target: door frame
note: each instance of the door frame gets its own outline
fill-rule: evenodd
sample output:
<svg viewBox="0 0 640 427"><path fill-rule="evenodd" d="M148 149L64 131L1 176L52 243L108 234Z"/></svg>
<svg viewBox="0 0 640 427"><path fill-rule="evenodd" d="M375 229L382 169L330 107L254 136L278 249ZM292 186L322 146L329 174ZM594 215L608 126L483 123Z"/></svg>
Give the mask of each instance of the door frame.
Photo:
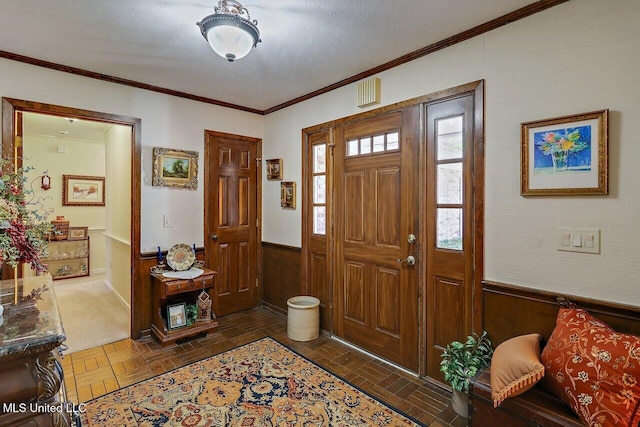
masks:
<svg viewBox="0 0 640 427"><path fill-rule="evenodd" d="M312 188L308 182L308 159L303 156L309 155L307 146L309 138L314 133L328 131L330 136L328 147L332 156L327 161L327 174L333 176L335 172L333 168L333 135L336 127L419 105L421 109L421 117L425 119L426 104L439 102L469 94L473 95L474 100L473 109L474 118L473 129L473 207L473 250L474 256L473 267L474 271L471 289L465 296L468 313L464 320L464 330L469 333L482 330L482 282L484 274L484 111L484 80L480 80L435 92L376 109L338 119L302 129L303 174L302 172L303 190L307 192ZM417 275L419 293L418 300L419 369L418 374L423 377L427 375L426 369L427 311L427 281L426 266L430 262L427 258L427 232L426 215L421 215L419 219L419 255L422 261ZM303 282L308 284L312 277L309 241L312 235L306 224L311 211L303 196L303 212L301 273ZM427 161L426 142L426 123L423 122L419 138L419 155L420 173L418 181L420 198L419 205L423 213L427 207L425 170ZM327 242L333 242L334 238L333 222L336 214L327 212ZM333 268L328 268L325 279L329 287L330 301L334 302ZM335 252L328 243L327 258L331 260L331 267L335 266ZM333 325L333 304L327 312L330 317L329 324ZM330 193L327 187L327 197L333 197L333 188Z"/></svg>
<svg viewBox="0 0 640 427"><path fill-rule="evenodd" d="M130 243L131 278L130 289L130 335L133 340L141 336L143 319L141 313L145 312L145 302L141 298L143 281L141 275L140 233L141 225L141 119L133 117L99 112L56 105L3 97L2 102L2 157L12 159L16 143L14 136L16 123L15 118L17 112L28 112L66 117L75 117L86 120L127 126L131 128L131 211L130 222L131 226Z"/></svg>
<svg viewBox="0 0 640 427"><path fill-rule="evenodd" d="M256 239L257 239L256 246L255 260L256 264L256 275L258 282L258 289L257 289L254 303L257 305L263 300L263 279L262 256L262 157L262 139L253 137L209 130L205 129L204 134L204 211L203 215L204 227L204 237L205 257L208 256L211 244L210 237L213 231L207 219L212 207L211 199L207 196L212 189L210 187L211 169L209 166L213 154L211 150L210 138L215 137L231 138L245 141L256 144L256 193L256 216L257 220Z"/></svg>

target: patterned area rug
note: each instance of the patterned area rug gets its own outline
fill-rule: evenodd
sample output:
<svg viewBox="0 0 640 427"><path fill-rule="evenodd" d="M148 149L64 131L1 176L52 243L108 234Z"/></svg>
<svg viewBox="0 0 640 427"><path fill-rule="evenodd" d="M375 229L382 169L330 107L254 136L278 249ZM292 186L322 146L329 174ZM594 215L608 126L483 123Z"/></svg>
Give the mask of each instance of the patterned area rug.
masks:
<svg viewBox="0 0 640 427"><path fill-rule="evenodd" d="M417 426L422 425L364 393L309 361L271 338L262 339L97 398L87 403L86 410L81 416L82 426L373 426Z"/></svg>

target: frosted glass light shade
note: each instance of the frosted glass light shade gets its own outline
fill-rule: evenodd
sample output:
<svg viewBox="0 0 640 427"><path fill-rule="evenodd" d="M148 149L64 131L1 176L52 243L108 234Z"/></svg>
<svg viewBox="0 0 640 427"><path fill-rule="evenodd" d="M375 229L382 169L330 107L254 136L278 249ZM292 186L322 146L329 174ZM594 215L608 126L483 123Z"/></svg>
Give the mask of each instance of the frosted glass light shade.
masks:
<svg viewBox="0 0 640 427"><path fill-rule="evenodd" d="M250 52L252 47L255 47L260 40L259 36L259 32L255 23L236 15L217 13L205 18L196 24L200 27L203 36L208 42L212 49L219 55L231 62L244 57Z"/></svg>
<svg viewBox="0 0 640 427"><path fill-rule="evenodd" d="M249 33L242 29L235 26L222 25L213 27L207 31L207 39L212 49L221 56L226 58L231 61L245 57L250 51L255 42Z"/></svg>

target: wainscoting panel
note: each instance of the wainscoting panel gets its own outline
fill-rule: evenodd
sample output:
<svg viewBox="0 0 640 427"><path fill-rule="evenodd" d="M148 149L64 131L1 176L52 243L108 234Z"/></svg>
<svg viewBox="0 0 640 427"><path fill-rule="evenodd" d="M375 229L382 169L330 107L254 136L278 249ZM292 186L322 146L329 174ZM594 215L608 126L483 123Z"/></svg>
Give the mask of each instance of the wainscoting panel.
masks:
<svg viewBox="0 0 640 427"><path fill-rule="evenodd" d="M293 247L271 243L262 242L263 268L263 304L267 307L282 314L286 314L288 310L287 301L291 297L299 295L305 295L306 291L302 281L301 270L301 248Z"/></svg>

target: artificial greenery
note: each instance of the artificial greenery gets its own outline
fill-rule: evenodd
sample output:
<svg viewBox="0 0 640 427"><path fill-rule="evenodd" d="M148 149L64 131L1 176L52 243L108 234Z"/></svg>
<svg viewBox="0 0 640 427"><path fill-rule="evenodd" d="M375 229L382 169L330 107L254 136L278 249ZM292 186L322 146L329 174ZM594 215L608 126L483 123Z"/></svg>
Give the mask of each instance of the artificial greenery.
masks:
<svg viewBox="0 0 640 427"><path fill-rule="evenodd" d="M493 348L485 330L480 337L476 334L467 337L467 339L464 343L456 341L449 343L442 354L442 358L440 370L444 373L445 379L451 385L453 389L463 392L468 392L470 379L474 377L480 369L489 365L493 352Z"/></svg>
<svg viewBox="0 0 640 427"><path fill-rule="evenodd" d="M186 308L187 322L187 326L189 326L195 323L197 317L198 309L196 304L187 304Z"/></svg>
<svg viewBox="0 0 640 427"><path fill-rule="evenodd" d="M33 168L28 167L15 170L13 163L5 159L0 159L0 262L15 268L19 262L30 263L32 268L37 271L46 271L47 267L42 263L41 258L46 254L47 238L51 231L51 224L45 220L51 210L44 208L39 198L35 198L34 192L27 183L26 173Z"/></svg>

